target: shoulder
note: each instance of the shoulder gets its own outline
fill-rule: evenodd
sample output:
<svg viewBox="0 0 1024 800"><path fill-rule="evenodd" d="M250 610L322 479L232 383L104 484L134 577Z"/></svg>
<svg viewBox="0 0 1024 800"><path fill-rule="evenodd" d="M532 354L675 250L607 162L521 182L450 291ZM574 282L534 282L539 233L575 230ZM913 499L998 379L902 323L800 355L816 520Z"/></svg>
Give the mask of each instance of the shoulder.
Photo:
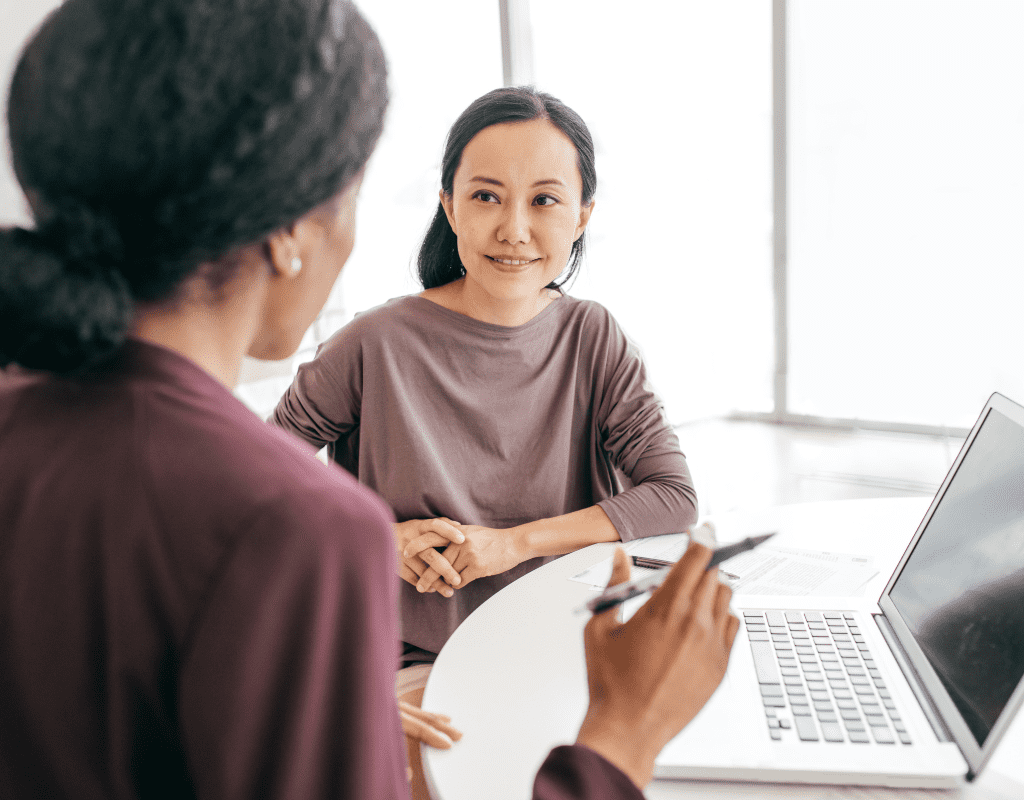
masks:
<svg viewBox="0 0 1024 800"><path fill-rule="evenodd" d="M594 300L577 298L568 295L564 295L553 303L561 325L568 324L596 332L605 331L620 331L621 328L612 313L602 304Z"/></svg>
<svg viewBox="0 0 1024 800"><path fill-rule="evenodd" d="M417 295L407 295L392 299L375 307L356 313L352 320L343 327L335 336L342 335L361 337L370 336L396 325L414 325L430 318L430 309L434 304Z"/></svg>
<svg viewBox="0 0 1024 800"><path fill-rule="evenodd" d="M565 294L554 304L558 306L559 324L563 329L574 331L587 346L586 352L595 354L610 355L613 351L621 357L636 350L611 312L604 305L592 300L575 298Z"/></svg>
<svg viewBox="0 0 1024 800"><path fill-rule="evenodd" d="M292 434L265 423L225 391L225 396L195 405L187 415L177 413L156 397L148 417L155 422L145 449L146 469L154 475L152 483L165 505L192 507L191 522L223 536L222 544L231 548L238 537L258 535L296 542L347 539L364 541L357 549L363 549L369 533L389 534L391 513L385 503L336 465L325 465L315 457L315 450Z"/></svg>
<svg viewBox="0 0 1024 800"><path fill-rule="evenodd" d="M325 355L349 355L401 341L405 335L412 335L437 327L436 313L432 313L434 304L416 295L408 295L392 299L380 305L358 313L345 325L325 341L318 351L318 357Z"/></svg>

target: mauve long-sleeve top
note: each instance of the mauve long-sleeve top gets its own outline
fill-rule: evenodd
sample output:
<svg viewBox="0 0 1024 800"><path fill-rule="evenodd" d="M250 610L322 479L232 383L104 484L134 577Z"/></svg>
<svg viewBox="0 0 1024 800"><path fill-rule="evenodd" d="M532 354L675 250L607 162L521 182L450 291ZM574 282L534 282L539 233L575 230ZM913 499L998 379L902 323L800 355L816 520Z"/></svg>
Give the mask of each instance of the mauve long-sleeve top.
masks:
<svg viewBox="0 0 1024 800"><path fill-rule="evenodd" d="M508 327L481 322L418 296L401 297L361 314L321 346L314 360L302 365L271 420L318 448L327 445L330 457L383 497L401 521L445 516L461 523L506 528L599 505L607 514L623 540L683 531L696 520L696 498L685 457L648 380L640 354L604 306L562 295L524 325ZM458 625L489 596L550 559L534 558L500 575L477 579L447 599L438 593L421 593L403 580L400 595L402 639L430 653L437 653Z"/></svg>

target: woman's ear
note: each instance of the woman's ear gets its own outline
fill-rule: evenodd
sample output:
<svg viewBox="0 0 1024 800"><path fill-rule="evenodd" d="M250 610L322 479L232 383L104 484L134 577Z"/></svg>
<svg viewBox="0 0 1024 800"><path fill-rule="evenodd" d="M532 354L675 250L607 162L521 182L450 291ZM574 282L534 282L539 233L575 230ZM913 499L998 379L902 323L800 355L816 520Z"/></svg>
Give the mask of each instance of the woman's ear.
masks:
<svg viewBox="0 0 1024 800"><path fill-rule="evenodd" d="M595 200L591 200L590 204L586 206L581 206L579 220L573 239L574 242L582 236L587 226L596 202Z"/></svg>
<svg viewBox="0 0 1024 800"><path fill-rule="evenodd" d="M299 241L301 234L299 227L302 223L300 221L272 233L267 238L265 243L266 253L275 277L295 278L301 270L301 250Z"/></svg>
<svg viewBox="0 0 1024 800"><path fill-rule="evenodd" d="M457 236L457 229L454 216L454 208L453 197L445 193L443 189L439 191L439 197L440 203L443 209L453 233Z"/></svg>

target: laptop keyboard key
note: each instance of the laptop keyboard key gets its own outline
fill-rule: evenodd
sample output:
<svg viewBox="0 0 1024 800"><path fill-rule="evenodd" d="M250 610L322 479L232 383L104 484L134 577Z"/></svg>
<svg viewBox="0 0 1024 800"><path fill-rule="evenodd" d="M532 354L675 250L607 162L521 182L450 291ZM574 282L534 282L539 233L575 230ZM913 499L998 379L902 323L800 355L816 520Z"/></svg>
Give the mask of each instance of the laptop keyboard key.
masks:
<svg viewBox="0 0 1024 800"><path fill-rule="evenodd" d="M894 744L895 742L894 736L891 730L887 727L883 728L879 727L872 727L871 730L873 736L876 742L880 744Z"/></svg>
<svg viewBox="0 0 1024 800"><path fill-rule="evenodd" d="M834 722L822 722L821 726L823 738L829 742L843 742L844 738L841 726Z"/></svg>
<svg viewBox="0 0 1024 800"><path fill-rule="evenodd" d="M775 662L775 657L769 644L761 642L751 642L750 646L753 654L755 670L760 684L780 684L780 678Z"/></svg>
<svg viewBox="0 0 1024 800"><path fill-rule="evenodd" d="M870 738L866 731L857 731L848 729L849 740L854 743L870 743Z"/></svg>
<svg viewBox="0 0 1024 800"><path fill-rule="evenodd" d="M819 739L816 726L812 718L801 716L795 716L794 721L799 738L803 741L818 741Z"/></svg>

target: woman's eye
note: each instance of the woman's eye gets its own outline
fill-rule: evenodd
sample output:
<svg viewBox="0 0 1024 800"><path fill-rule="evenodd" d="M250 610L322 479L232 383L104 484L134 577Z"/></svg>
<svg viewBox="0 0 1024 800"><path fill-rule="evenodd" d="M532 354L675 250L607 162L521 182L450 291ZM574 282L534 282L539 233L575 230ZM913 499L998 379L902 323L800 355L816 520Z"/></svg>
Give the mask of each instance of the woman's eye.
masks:
<svg viewBox="0 0 1024 800"><path fill-rule="evenodd" d="M491 193L486 191L477 191L473 196L474 198L479 199L484 202L497 202L497 197Z"/></svg>
<svg viewBox="0 0 1024 800"><path fill-rule="evenodd" d="M550 205L554 205L557 201L553 197L546 195L540 195L534 200L535 204L545 206Z"/></svg>

